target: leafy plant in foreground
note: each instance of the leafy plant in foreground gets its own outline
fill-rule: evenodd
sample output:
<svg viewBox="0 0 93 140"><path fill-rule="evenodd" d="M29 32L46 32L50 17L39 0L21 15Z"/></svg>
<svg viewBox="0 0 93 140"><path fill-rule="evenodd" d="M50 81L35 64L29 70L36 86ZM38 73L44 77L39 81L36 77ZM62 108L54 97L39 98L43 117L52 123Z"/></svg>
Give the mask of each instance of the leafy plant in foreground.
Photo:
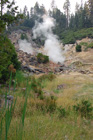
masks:
<svg viewBox="0 0 93 140"><path fill-rule="evenodd" d="M62 106L58 107L59 117L60 118L61 118L65 117L67 113L66 112L65 108L61 108L63 107Z"/></svg>
<svg viewBox="0 0 93 140"><path fill-rule="evenodd" d="M46 104L47 112L52 113L56 110L57 107L56 100L53 95L52 97L51 95L51 98L46 99Z"/></svg>
<svg viewBox="0 0 93 140"><path fill-rule="evenodd" d="M91 117L93 112L93 108L91 103L87 100L81 100L83 101L79 104L73 106L73 109L81 115L81 117Z"/></svg>
<svg viewBox="0 0 93 140"><path fill-rule="evenodd" d="M39 99L44 99L43 95L42 86L41 82L37 79L33 77L31 81L31 88L33 92L37 94L37 97L41 98Z"/></svg>
<svg viewBox="0 0 93 140"><path fill-rule="evenodd" d="M9 79L10 73L9 66L12 65L13 65L14 69L11 70L15 70L15 71L20 68L20 62L18 61L16 52L14 46L9 39L5 36L0 35L0 82L4 82Z"/></svg>

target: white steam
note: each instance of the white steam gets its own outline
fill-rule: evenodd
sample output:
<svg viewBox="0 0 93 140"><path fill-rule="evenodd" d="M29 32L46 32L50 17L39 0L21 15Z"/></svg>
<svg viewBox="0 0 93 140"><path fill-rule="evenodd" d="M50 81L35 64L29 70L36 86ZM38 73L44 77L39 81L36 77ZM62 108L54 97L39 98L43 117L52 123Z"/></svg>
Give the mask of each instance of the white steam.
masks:
<svg viewBox="0 0 93 140"><path fill-rule="evenodd" d="M43 23L39 23L36 21L34 29L33 27L33 32L34 38L39 37L42 35L47 38L47 35L51 33L52 33L52 28L56 25L54 24L55 20L54 19L49 17L49 16L44 15L43 18Z"/></svg>
<svg viewBox="0 0 93 140"><path fill-rule="evenodd" d="M18 44L19 42L19 49L23 51L28 53L29 54L33 54L33 49L31 43L27 42L27 40L19 40Z"/></svg>
<svg viewBox="0 0 93 140"><path fill-rule="evenodd" d="M53 34L52 29L55 25L55 20L52 18L48 16L44 15L43 17L43 21L42 23L38 23L36 22L34 29L33 27L33 32L34 38L39 37L43 37L41 38L42 40L44 36L45 39L44 50L49 57L50 60L56 63L58 62L62 62L60 63L64 62L64 59L60 44L61 44L59 41L57 36Z"/></svg>

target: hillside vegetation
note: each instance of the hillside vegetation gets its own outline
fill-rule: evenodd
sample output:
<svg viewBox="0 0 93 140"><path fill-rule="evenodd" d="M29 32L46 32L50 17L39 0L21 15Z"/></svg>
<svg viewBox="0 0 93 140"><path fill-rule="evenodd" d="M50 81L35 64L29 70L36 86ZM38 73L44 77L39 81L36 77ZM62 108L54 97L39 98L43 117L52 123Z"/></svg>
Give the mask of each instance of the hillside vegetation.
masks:
<svg viewBox="0 0 93 140"><path fill-rule="evenodd" d="M22 73L18 72L17 72L16 76L16 80L14 84L11 83L11 88L7 88L7 92L14 96L14 105L13 105L8 108L2 108L0 112L0 117L1 127L0 131L1 139L4 139L7 134L7 139L12 140L20 140L20 139L24 140L28 140L31 138L34 140L39 139L37 140L42 140L46 139L47 140L52 139L59 140L66 139L66 138L70 140L75 139L75 140L82 139L80 140L85 139L85 140L89 139L91 140L92 138L92 130L93 132L92 124L93 110L92 106L93 88L93 79L91 76L87 75L82 75L77 73L73 75L64 75L58 76L48 75L44 75L37 77L31 77L25 78ZM6 88L1 88L0 93L6 93ZM16 84L16 89L15 87Z"/></svg>
<svg viewBox="0 0 93 140"><path fill-rule="evenodd" d="M59 34L60 37L64 45L65 44L73 44L77 41L75 40L80 40L87 37L92 38L93 38L93 28L84 28L86 29L76 30L78 31L69 30L65 31L61 34Z"/></svg>
<svg viewBox="0 0 93 140"><path fill-rule="evenodd" d="M3 81L4 82L9 79L11 71L14 73L16 72L16 69L17 71L20 67L20 62L18 60L14 45L13 45L9 39L5 36L1 35L3 36L0 35L0 82ZM11 70L9 70L9 67L12 63L13 66ZM14 72L13 71L14 69Z"/></svg>

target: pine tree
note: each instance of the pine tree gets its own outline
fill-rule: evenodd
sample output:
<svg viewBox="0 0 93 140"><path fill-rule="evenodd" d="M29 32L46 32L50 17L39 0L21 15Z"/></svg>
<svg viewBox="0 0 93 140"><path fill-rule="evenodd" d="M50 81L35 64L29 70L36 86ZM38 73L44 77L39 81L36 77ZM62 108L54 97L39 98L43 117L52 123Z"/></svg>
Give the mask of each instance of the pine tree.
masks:
<svg viewBox="0 0 93 140"><path fill-rule="evenodd" d="M90 14L91 25L93 26L93 0L88 0L88 2Z"/></svg>
<svg viewBox="0 0 93 140"><path fill-rule="evenodd" d="M34 14L37 15L39 14L39 4L40 3L36 2L34 8Z"/></svg>
<svg viewBox="0 0 93 140"><path fill-rule="evenodd" d="M34 8L32 6L30 9L30 19L34 14Z"/></svg>
<svg viewBox="0 0 93 140"><path fill-rule="evenodd" d="M75 13L78 13L80 9L80 5L76 2L75 9Z"/></svg>
<svg viewBox="0 0 93 140"><path fill-rule="evenodd" d="M66 26L67 28L69 26L69 22L70 12L70 1L68 0L66 0L63 7L64 8L67 19Z"/></svg>
<svg viewBox="0 0 93 140"><path fill-rule="evenodd" d="M23 10L23 13L26 18L27 14L28 10L26 4Z"/></svg>
<svg viewBox="0 0 93 140"><path fill-rule="evenodd" d="M56 7L55 0L52 0L51 5L52 12Z"/></svg>
<svg viewBox="0 0 93 140"><path fill-rule="evenodd" d="M41 16L45 14L46 12L44 5L41 5L40 8L40 14Z"/></svg>
<svg viewBox="0 0 93 140"><path fill-rule="evenodd" d="M13 22L19 18L21 17L22 19L22 15L18 14L18 10L17 12L18 6L15 6L15 4L14 0L12 2L9 0L0 0L0 8L1 6L0 13L0 32L1 32L5 29L6 25L8 26ZM4 10L6 7L6 13Z"/></svg>

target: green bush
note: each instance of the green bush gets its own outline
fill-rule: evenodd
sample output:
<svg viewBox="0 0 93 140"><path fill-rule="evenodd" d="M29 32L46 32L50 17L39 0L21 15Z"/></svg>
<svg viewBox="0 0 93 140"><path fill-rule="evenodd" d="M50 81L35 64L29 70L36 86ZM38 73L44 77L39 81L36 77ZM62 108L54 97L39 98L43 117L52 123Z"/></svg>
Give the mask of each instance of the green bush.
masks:
<svg viewBox="0 0 93 140"><path fill-rule="evenodd" d="M32 76L31 83L31 88L33 92L37 94L37 95L40 99L44 99L42 88L41 82L37 79L36 79L33 77Z"/></svg>
<svg viewBox="0 0 93 140"><path fill-rule="evenodd" d="M58 107L59 117L60 118L61 118L65 117L67 113L66 112L65 108L61 108L63 107L62 106Z"/></svg>
<svg viewBox="0 0 93 140"><path fill-rule="evenodd" d="M93 50L93 42L91 42L88 46L88 48L92 48Z"/></svg>
<svg viewBox="0 0 93 140"><path fill-rule="evenodd" d="M88 46L88 43L86 42L81 42L80 45L83 46L81 45L85 46Z"/></svg>
<svg viewBox="0 0 93 140"><path fill-rule="evenodd" d="M43 55L42 53L38 53L37 58L38 63L48 63L49 61L49 56Z"/></svg>
<svg viewBox="0 0 93 140"><path fill-rule="evenodd" d="M81 117L91 117L93 112L93 108L91 103L87 100L81 100L83 101L79 104L73 106L73 108L76 112L80 113Z"/></svg>
<svg viewBox="0 0 93 140"><path fill-rule="evenodd" d="M52 113L56 110L57 107L56 100L53 96L51 98L47 98L46 100L46 104L47 112Z"/></svg>
<svg viewBox="0 0 93 140"><path fill-rule="evenodd" d="M13 66L16 70L20 68L20 62L18 61L16 52L14 46L8 38L2 35L2 37L0 34L0 81L4 82L4 81L8 80L10 74L8 69L11 64L13 65Z"/></svg>
<svg viewBox="0 0 93 140"><path fill-rule="evenodd" d="M36 109L40 110L44 113L50 113L51 114L55 112L57 107L56 101L55 97L51 96L53 97L48 97L43 99L45 100L41 100L37 102L36 103Z"/></svg>
<svg viewBox="0 0 93 140"><path fill-rule="evenodd" d="M76 52L81 52L81 45L76 45Z"/></svg>
<svg viewBox="0 0 93 140"><path fill-rule="evenodd" d="M48 73L50 74L45 74L39 77L40 82L45 81L43 80L47 80L51 81L55 79L56 77L57 76L52 73Z"/></svg>
<svg viewBox="0 0 93 140"><path fill-rule="evenodd" d="M80 29L76 31L72 30L66 30L62 32L59 34L57 35L59 35L61 40L62 40L63 44L72 44L76 42L76 40L80 40L86 37L93 38L93 28L86 28L84 29Z"/></svg>

